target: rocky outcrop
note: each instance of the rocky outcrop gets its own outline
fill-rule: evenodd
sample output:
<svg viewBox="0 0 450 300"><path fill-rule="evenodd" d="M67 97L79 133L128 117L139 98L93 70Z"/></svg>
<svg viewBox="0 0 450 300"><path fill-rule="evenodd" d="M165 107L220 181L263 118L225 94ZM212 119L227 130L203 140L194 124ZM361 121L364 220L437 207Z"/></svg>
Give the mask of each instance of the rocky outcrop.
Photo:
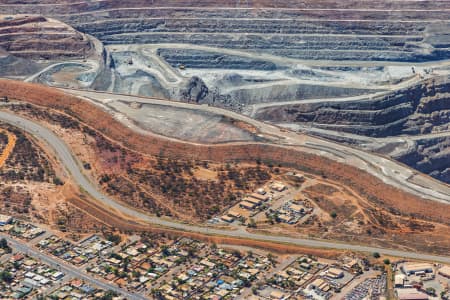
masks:
<svg viewBox="0 0 450 300"><path fill-rule="evenodd" d="M398 160L422 172L430 175L444 182L450 183L450 137L439 137L437 138L420 140L415 142L414 147L410 147L410 150L395 157Z"/></svg>
<svg viewBox="0 0 450 300"><path fill-rule="evenodd" d="M450 184L450 137L441 134L450 130L450 78L441 77L426 80L414 86L371 99L338 102L324 101L315 103L286 105L261 109L257 114L257 118L277 123L287 123L301 125L305 128L312 128L325 129L329 131L312 130L312 133L337 141L358 146L388 155L420 171ZM339 135L340 132L379 138L374 140L363 138L359 139L354 135ZM402 136L397 139L383 139L387 137L395 137ZM424 133L431 136L420 138Z"/></svg>
<svg viewBox="0 0 450 300"><path fill-rule="evenodd" d="M181 89L180 94L182 100L185 101L191 102L202 103L208 95L209 91L207 86L206 85L203 81L203 80L196 76L190 78L186 85Z"/></svg>
<svg viewBox="0 0 450 300"><path fill-rule="evenodd" d="M439 78L425 81L412 87L397 91L378 98L361 100L336 102L326 101L305 104L299 103L288 105L269 107L261 109L255 116L259 119L283 123L306 123L315 127L376 137L394 136L404 134L419 134L444 131L449 129L450 119L450 78Z"/></svg>

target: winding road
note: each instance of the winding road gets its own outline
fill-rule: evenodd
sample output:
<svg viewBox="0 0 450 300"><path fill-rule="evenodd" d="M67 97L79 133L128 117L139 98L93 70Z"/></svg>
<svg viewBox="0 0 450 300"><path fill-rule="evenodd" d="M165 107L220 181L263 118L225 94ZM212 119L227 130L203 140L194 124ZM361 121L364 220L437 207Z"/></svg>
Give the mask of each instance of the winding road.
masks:
<svg viewBox="0 0 450 300"><path fill-rule="evenodd" d="M294 147L306 152L327 157L358 168L367 172L388 184L412 194L428 199L445 203L450 203L450 186L418 172L387 157L364 151L330 141L282 129L276 126L256 120L241 114L213 106L201 105L140 96L134 96L104 92L69 89L59 89L100 106L108 111L106 103L110 101L137 102L166 106L169 111L171 107L203 111L220 115L245 122L257 128L261 135L271 140L273 144L279 147ZM120 116L114 116L126 126L142 133L157 136L162 139L173 140L177 142L194 143L156 134L137 126L133 122L129 122L127 115L119 112Z"/></svg>
<svg viewBox="0 0 450 300"><path fill-rule="evenodd" d="M52 147L60 161L78 184L83 189L104 206L120 212L130 217L147 223L184 231L194 232L209 235L214 235L271 242L292 244L300 246L322 248L368 252L378 252L387 255L409 258L444 262L445 263L450 263L450 256L440 256L383 248L374 247L345 243L280 236L268 235L247 232L243 230L235 231L205 227L194 225L184 224L152 216L124 205L105 195L96 188L83 174L77 161L74 157L66 144L54 133L48 129L34 122L7 112L0 111L0 120L20 128Z"/></svg>

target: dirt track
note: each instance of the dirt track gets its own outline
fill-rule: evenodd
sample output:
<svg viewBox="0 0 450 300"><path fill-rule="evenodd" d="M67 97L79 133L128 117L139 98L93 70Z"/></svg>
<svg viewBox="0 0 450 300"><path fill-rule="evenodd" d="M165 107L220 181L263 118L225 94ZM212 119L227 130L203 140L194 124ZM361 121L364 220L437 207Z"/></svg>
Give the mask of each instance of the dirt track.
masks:
<svg viewBox="0 0 450 300"><path fill-rule="evenodd" d="M12 99L16 98L31 103L64 111L101 132L113 140L118 142L127 148L150 155L221 162L232 161L247 161L254 162L258 160L274 163L278 163L301 170L306 170L321 175L325 175L336 181L341 182L353 187L362 195L373 198L381 205L401 211L405 214L446 223L450 218L450 211L447 204L424 199L403 191L384 182L376 177L358 168L344 164L326 157L315 155L313 151L308 152L298 148L270 144L244 143L213 145L196 144L177 141L173 139L166 139L153 135L144 135L134 132L97 107L76 97L71 96L51 88L11 81L1 81L0 92ZM315 150L315 154L324 152ZM429 207L436 208L430 211Z"/></svg>
<svg viewBox="0 0 450 300"><path fill-rule="evenodd" d="M7 135L8 139L8 143L3 151L0 156L0 168L2 167L12 152L15 146L16 142L16 136L7 131L5 131L1 130Z"/></svg>
<svg viewBox="0 0 450 300"><path fill-rule="evenodd" d="M101 207L87 198L81 199L70 198L68 201L89 215L93 216L100 221L122 231L137 231L159 233L163 233L175 236L182 236L217 244L242 245L243 243L242 239L230 237L211 236L185 231L154 226L150 227L147 225L139 223L134 220L131 220L122 215L115 213L107 212ZM244 244L250 247L255 247L283 254L290 253L299 253L315 255L322 257L333 257L340 251L334 250L327 250L323 249L307 248L294 245L280 244L268 242L251 240L246 239Z"/></svg>
<svg viewBox="0 0 450 300"><path fill-rule="evenodd" d="M304 153L291 147L282 147L274 145L249 144L210 146L212 145L200 145L161 140L153 137L154 142L162 143L162 147L167 147L169 151L159 152L160 156L179 157L186 153L181 152L176 146L196 152L191 154L211 160L211 156L216 161L239 160L237 161L260 159L273 162L278 162L320 174L325 170L338 181L348 184L355 184L361 194L376 201L386 208L399 202L405 206L401 213L417 215L424 218L445 222L448 218L448 207L444 205L438 211L442 213L431 212L426 208L430 203L398 190L392 189L382 183L373 181L370 175L355 168L349 167L337 162L308 153ZM90 104L86 102L57 92L52 94L51 89L43 89L35 85L25 85L21 89L17 88L13 91L24 91L39 98L30 99L36 103L58 108L88 124L96 124L96 123L88 123L84 120L82 112L86 112L83 108L92 113L97 117L97 124L101 121L110 121L110 127L101 122L100 129L108 132L110 136L116 136L117 132L111 131L116 125L130 135L130 131L122 125L112 120L110 116L94 107L89 108ZM257 235L240 231L236 233L182 224L173 227L174 222L158 218L156 224L168 224L176 230L186 230L186 228L194 234L207 235L213 234L224 235L228 237L240 237L272 243L293 243L302 246L322 247L319 245L326 244L327 248L352 249L359 251L383 251L379 249L353 245L341 245L337 243L327 243L315 241L302 241L293 238ZM147 146L147 153L151 154L159 144L149 144L149 136L140 136L141 140L131 146L143 147L144 142ZM47 131L42 127L33 125L30 130L35 133L40 132L40 136ZM108 207L108 215L118 217L117 212L111 211ZM22 119L20 127L32 122ZM88 122L92 118L93 114L87 114ZM381 199L374 196L372 192L380 194ZM394 250L384 250L393 253L402 253ZM156 219L147 216L141 220ZM104 196L94 196L98 199L104 199ZM96 209L89 208L95 215ZM381 193L388 190L389 194ZM342 166L345 166L344 172L342 172ZM435 202L434 206L442 204ZM411 204L417 205L411 209ZM406 254L416 256L421 254ZM393 191L395 197L391 199ZM206 149L208 152L199 152ZM45 103L39 102L41 98ZM381 200L391 201L385 203ZM68 157L72 157L69 152ZM49 98L52 102L48 103ZM32 88L27 90L23 88Z"/></svg>

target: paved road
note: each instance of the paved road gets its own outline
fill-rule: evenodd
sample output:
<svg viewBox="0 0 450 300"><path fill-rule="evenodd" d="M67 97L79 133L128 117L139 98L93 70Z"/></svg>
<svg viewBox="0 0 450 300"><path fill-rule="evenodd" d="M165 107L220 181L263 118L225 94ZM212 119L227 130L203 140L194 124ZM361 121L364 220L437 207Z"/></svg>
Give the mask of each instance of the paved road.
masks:
<svg viewBox="0 0 450 300"><path fill-rule="evenodd" d="M113 100L118 100L126 102L140 102L171 107L191 109L222 115L251 124L261 132L264 137L272 138L273 143L280 147L295 146L303 151L337 160L345 164L364 170L388 184L405 191L428 199L446 203L450 203L450 186L434 179L387 157L364 151L327 140L305 135L300 135L295 132L280 129L280 127L274 126L231 111L212 106L200 105L154 98L125 95L103 92L68 89L60 89L67 92L100 105L107 110L106 102ZM127 118L119 118L125 125L142 133L151 134L131 122L127 122ZM158 135L162 139L173 140L177 142L183 142L174 138ZM232 144L248 144L243 142ZM116 114L121 112L113 112Z"/></svg>
<svg viewBox="0 0 450 300"><path fill-rule="evenodd" d="M231 237L280 243L287 243L302 246L368 252L378 252L387 255L409 258L437 261L450 263L450 256L439 256L389 249L327 241L305 239L290 237L269 235L250 233L242 230L238 231L234 231L184 224L148 215L144 213L121 204L103 194L83 175L77 162L72 155L66 144L50 130L34 122L12 114L0 111L0 120L19 127L38 138L44 141L54 149L56 154L60 161L66 168L78 184L82 188L106 207L110 207L136 219L149 223L185 231L195 232L203 234L227 236Z"/></svg>
<svg viewBox="0 0 450 300"><path fill-rule="evenodd" d="M135 300L146 299L145 297L131 293L119 288L112 284L106 283L93 277L86 274L80 270L66 263L61 262L50 256L46 254L40 252L34 249L30 246L23 242L20 242L4 234L0 234L0 238L4 238L8 241L9 245L17 251L27 254L47 264L52 267L61 271L66 275L73 277L79 278L89 283L105 290L111 290L128 298L126 299L131 299Z"/></svg>

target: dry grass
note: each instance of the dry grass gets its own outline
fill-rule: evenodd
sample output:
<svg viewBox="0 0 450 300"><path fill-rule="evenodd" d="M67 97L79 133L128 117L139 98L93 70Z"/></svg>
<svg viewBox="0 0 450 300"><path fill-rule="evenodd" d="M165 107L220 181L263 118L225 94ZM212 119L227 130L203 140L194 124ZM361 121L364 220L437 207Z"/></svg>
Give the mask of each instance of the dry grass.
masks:
<svg viewBox="0 0 450 300"><path fill-rule="evenodd" d="M368 203L379 208L380 212L372 212L369 217L375 222L379 219L394 214L406 218L412 218L416 220L414 224L402 224L401 228L423 226L423 221L445 224L450 224L450 212L449 205L421 198L385 184L380 180L364 171L329 159L303 152L297 149L272 145L253 143L236 145L232 144L212 145L194 145L187 142L176 142L154 136L144 136L132 131L121 124L99 108L77 98L48 87L11 81L0 81L0 95L4 95L38 105L63 111L86 125L99 131L114 144L118 143L131 150L147 155L160 156L172 159L199 160L205 160L220 164L228 161L245 162L254 162L258 160L269 163L278 164L305 172L321 176L326 176L333 181L349 188Z"/></svg>

